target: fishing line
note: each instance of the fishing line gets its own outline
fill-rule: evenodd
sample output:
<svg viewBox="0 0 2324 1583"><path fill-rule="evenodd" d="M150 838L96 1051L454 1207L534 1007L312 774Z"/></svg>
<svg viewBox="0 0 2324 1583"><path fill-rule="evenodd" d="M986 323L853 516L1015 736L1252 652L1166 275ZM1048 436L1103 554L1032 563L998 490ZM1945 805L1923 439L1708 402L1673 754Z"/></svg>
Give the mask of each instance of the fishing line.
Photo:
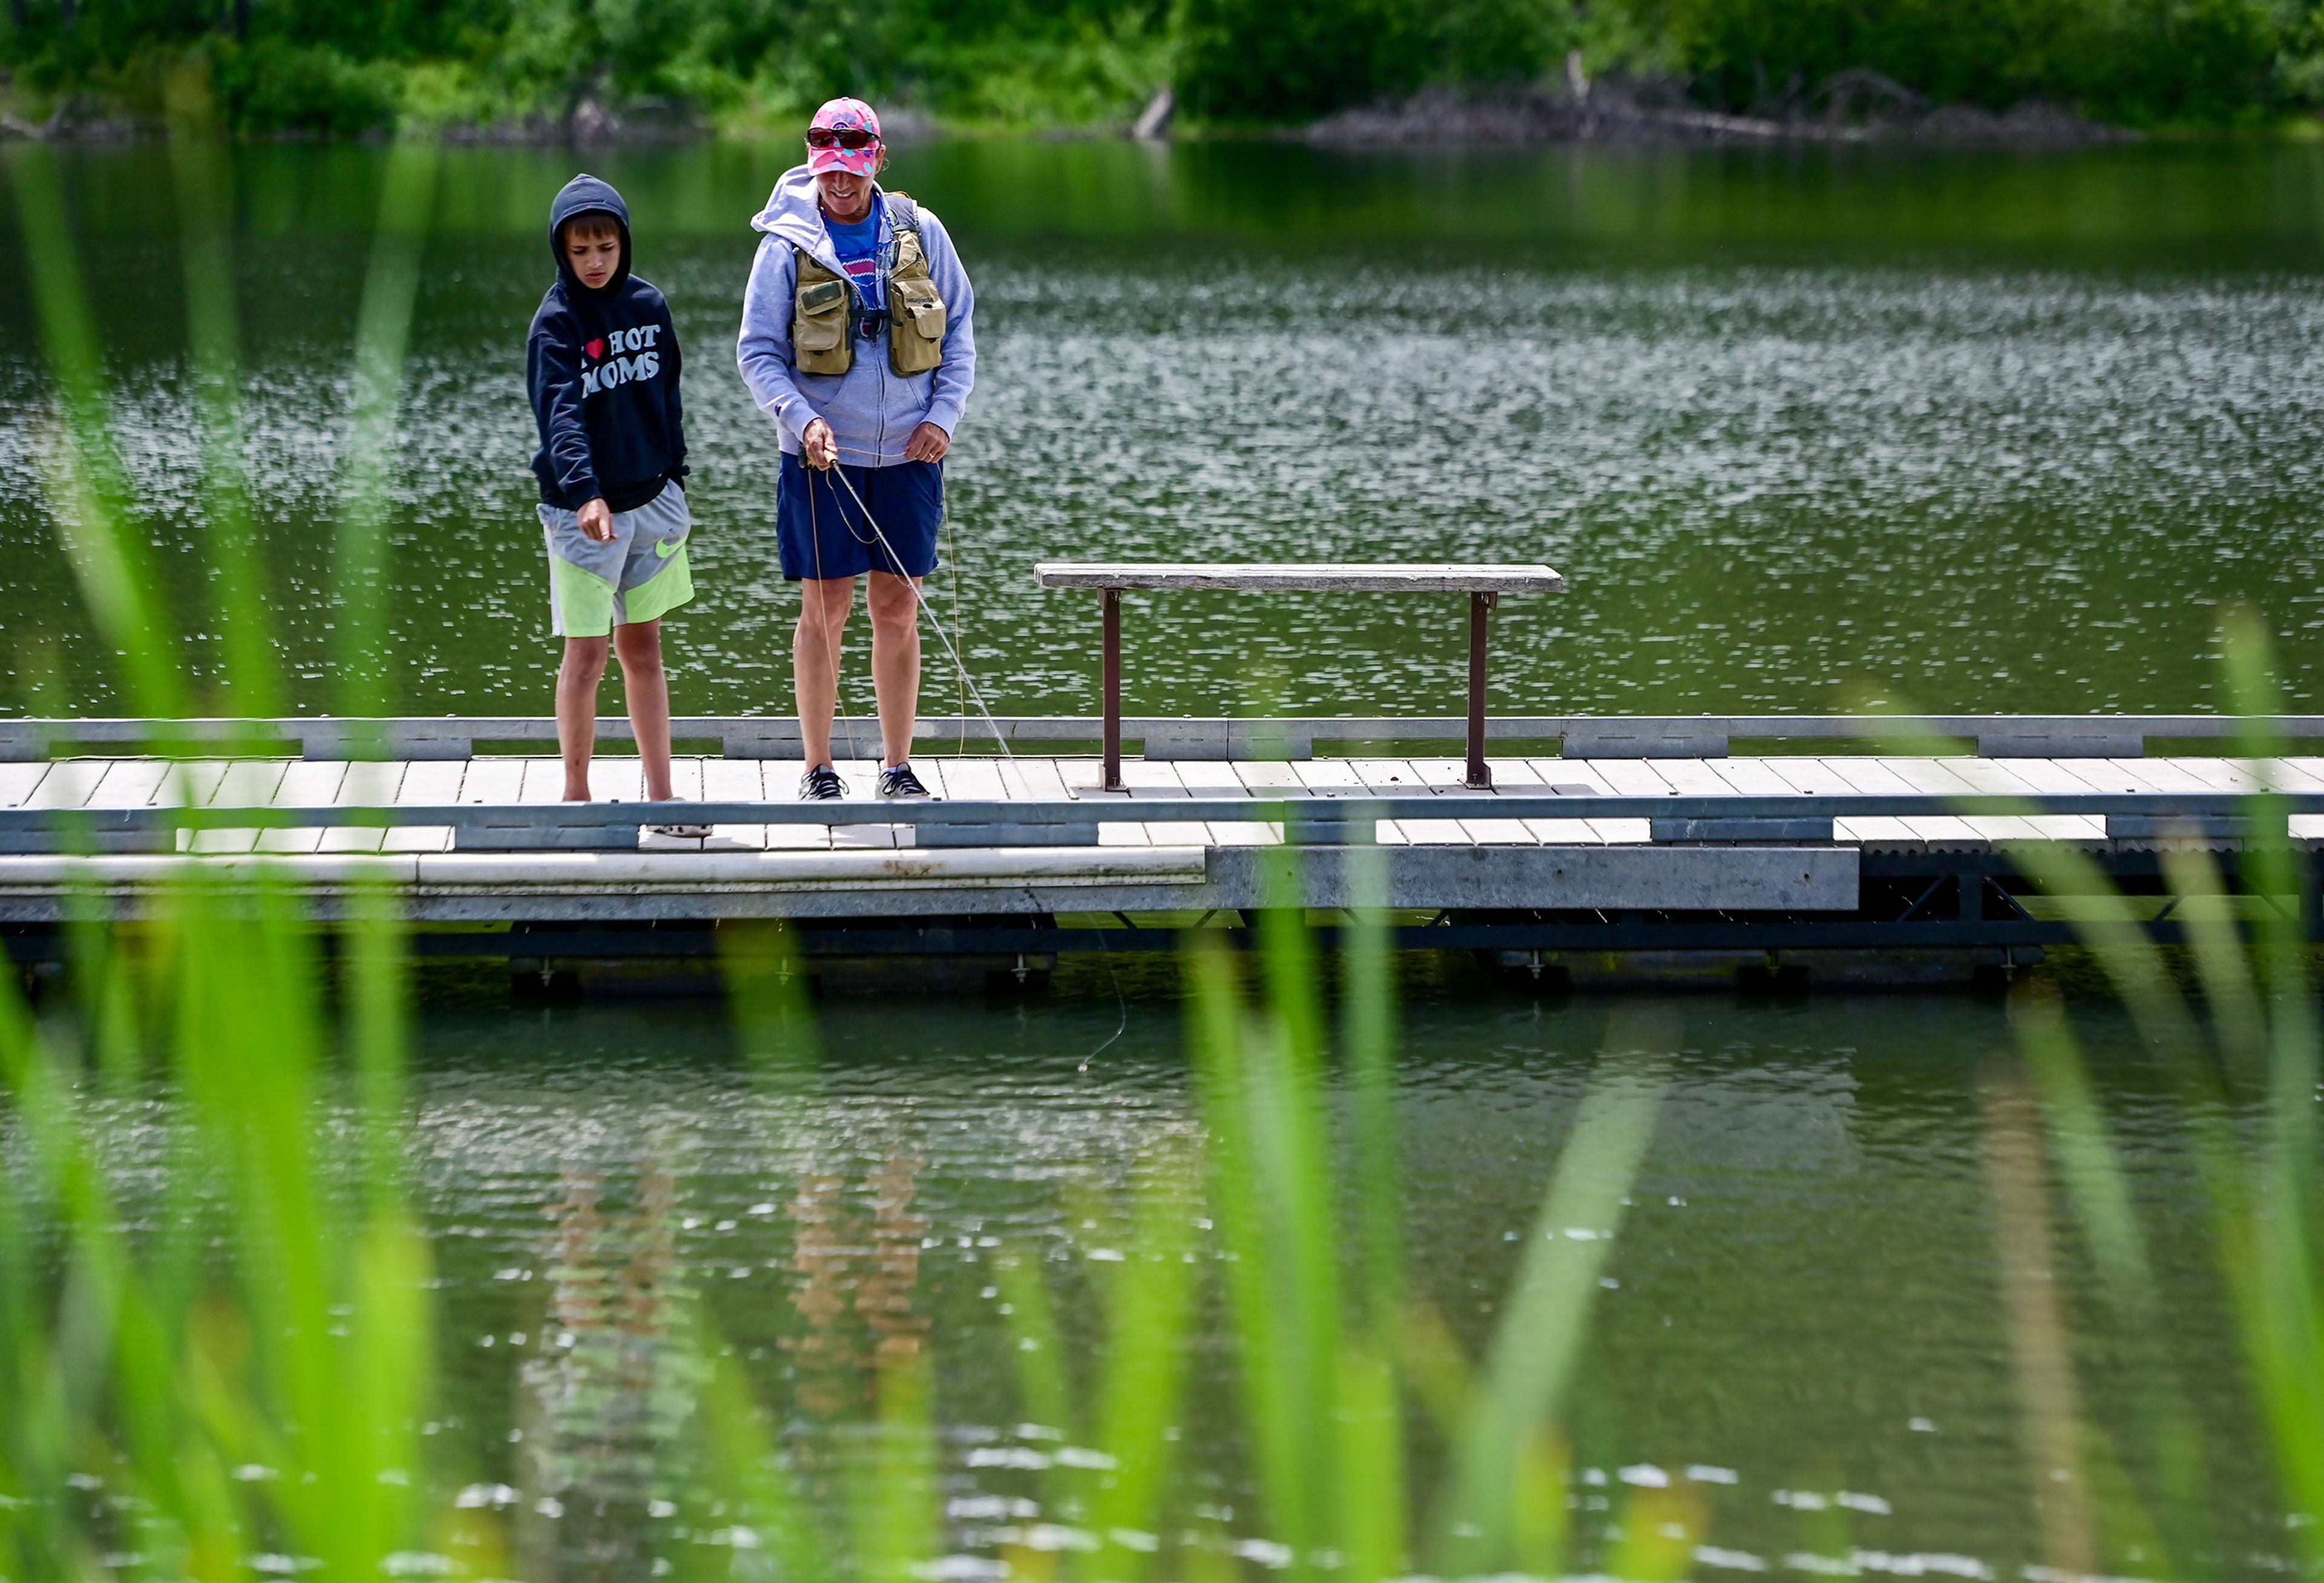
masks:
<svg viewBox="0 0 2324 1583"><path fill-rule="evenodd" d="M830 633L825 641L833 683L834 703L841 722L846 729L845 733L851 755L854 754L855 745L852 719L845 711L841 661L843 642L839 633ZM807 492L810 512L810 536L814 548L817 584L824 582L820 547L819 517L816 504L814 473L807 472ZM819 631L825 628L824 612L818 608L816 619ZM852 576L850 582L849 603L851 612L853 598ZM846 526L844 513L841 511L843 526ZM804 472L806 460L802 452L801 460Z"/></svg>
<svg viewBox="0 0 2324 1583"><path fill-rule="evenodd" d="M919 611L926 615L953 662L964 693L974 701L1010 769L1018 769L1011 749L967 671L949 635L936 616L918 582L907 575L903 580L911 588ZM1093 1062L1126 1035L1128 1018L1127 1000L1111 958L1111 953L1101 934L1099 943L1118 1008L1118 1025L1113 1034L1082 1059L1076 1071L1086 1074ZM835 464L829 471L837 475L893 564L900 569L904 564L843 468ZM1029 796L1029 785L1019 768L1019 787ZM957 601L957 572L954 572L954 588ZM964 748L965 726L964 709L963 728Z"/></svg>
<svg viewBox="0 0 2324 1583"><path fill-rule="evenodd" d="M1098 931L1098 941L1102 956L1104 960L1110 980L1117 998L1119 1011L1119 1022L1115 1034L1083 1058L1077 1071L1086 1074L1092 1063L1124 1035L1127 1026L1127 1002L1111 962L1110 949L1105 943L1102 931Z"/></svg>
<svg viewBox="0 0 2324 1583"><path fill-rule="evenodd" d="M918 581L907 575L903 579L911 590L918 608L937 634L960 678L963 691L973 700L990 728L1004 759L1011 768L1017 768L1011 749L974 684L942 622L938 621ZM835 465L831 471L836 474L893 565L900 569L904 564L843 468ZM1030 796L1029 785L1019 769L1019 778L1026 796Z"/></svg>
<svg viewBox="0 0 2324 1583"><path fill-rule="evenodd" d="M963 643L966 641L967 634L962 623L958 540L955 520L950 518L948 505L941 507L941 530L947 539L949 549L946 561L954 624L962 633ZM964 674L960 676L961 685L956 710L959 731L955 751L957 757L965 757L967 702Z"/></svg>

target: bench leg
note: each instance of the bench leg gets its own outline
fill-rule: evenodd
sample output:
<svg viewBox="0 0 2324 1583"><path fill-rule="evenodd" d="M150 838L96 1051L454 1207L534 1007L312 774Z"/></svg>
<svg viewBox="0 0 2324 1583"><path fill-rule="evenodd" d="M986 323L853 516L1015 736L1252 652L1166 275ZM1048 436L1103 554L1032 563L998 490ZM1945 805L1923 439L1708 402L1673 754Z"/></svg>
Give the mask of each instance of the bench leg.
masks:
<svg viewBox="0 0 2324 1583"><path fill-rule="evenodd" d="M1496 595L1489 592L1473 592L1471 597L1469 642L1469 676L1466 785L1469 789L1490 789L1492 783L1485 755L1485 726L1488 671L1487 654L1489 613L1496 603Z"/></svg>
<svg viewBox="0 0 2324 1583"><path fill-rule="evenodd" d="M1102 590L1102 790L1124 791L1120 765L1120 591L1116 589Z"/></svg>

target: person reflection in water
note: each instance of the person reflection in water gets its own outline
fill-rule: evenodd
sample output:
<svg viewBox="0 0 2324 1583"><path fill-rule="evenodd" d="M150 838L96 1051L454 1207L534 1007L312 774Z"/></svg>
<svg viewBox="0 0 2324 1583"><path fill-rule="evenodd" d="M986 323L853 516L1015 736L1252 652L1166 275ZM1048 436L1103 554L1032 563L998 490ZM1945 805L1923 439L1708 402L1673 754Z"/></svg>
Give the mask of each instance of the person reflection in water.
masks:
<svg viewBox="0 0 2324 1583"><path fill-rule="evenodd" d="M867 1365L875 1372L908 1366L918 1359L928 1334L928 1318L913 1311L923 1239L930 1222L912 1211L921 1161L899 1150L866 1179L872 1204L869 1222L849 1201L847 1180L841 1174L812 1172L803 1176L790 1210L795 1238L793 1270L799 1277L791 1299L803 1323L799 1333L786 1342L797 1359L797 1397L802 1408L823 1414L839 1415L863 1404Z"/></svg>
<svg viewBox="0 0 2324 1583"><path fill-rule="evenodd" d="M625 1210L605 1212L606 1182L594 1171L567 1171L559 1198L542 1211L558 1228L545 1271L551 1282L539 1346L522 1367L526 1491L521 1511L520 1549L538 1562L529 1575L568 1578L640 1577L650 1560L651 1505L672 1493L664 1451L680 1441L698 1385L685 1340L684 1302L676 1244L676 1181L659 1158L641 1160L633 1196Z"/></svg>

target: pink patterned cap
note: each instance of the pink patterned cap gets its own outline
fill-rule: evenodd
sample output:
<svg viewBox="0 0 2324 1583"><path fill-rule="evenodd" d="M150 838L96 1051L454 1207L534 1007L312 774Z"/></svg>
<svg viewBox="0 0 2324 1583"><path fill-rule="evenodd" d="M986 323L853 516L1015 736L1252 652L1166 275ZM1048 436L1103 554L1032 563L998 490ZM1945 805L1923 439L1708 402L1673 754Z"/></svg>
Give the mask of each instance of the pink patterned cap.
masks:
<svg viewBox="0 0 2324 1583"><path fill-rule="evenodd" d="M853 97L841 97L825 102L812 119L810 130L868 132L872 141L857 149L832 146L809 148L809 170L815 174L838 170L871 177L878 171L882 150L881 124L875 111L867 104Z"/></svg>

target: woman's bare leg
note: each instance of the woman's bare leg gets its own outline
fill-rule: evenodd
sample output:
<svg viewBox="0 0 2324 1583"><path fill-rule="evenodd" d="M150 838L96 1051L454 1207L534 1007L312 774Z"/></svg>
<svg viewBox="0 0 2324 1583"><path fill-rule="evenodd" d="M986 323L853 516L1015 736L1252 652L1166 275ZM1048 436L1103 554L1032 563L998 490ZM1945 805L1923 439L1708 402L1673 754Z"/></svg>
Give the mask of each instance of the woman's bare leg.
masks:
<svg viewBox="0 0 2324 1583"><path fill-rule="evenodd" d="M884 766L901 765L910 758L921 677L921 641L918 625L918 581L875 570L870 574L867 603L872 623L872 672L881 731Z"/></svg>
<svg viewBox="0 0 2324 1583"><path fill-rule="evenodd" d="M844 630L853 605L855 584L853 578L802 579L802 605L794 637L794 687L807 768L831 763L831 732L838 693L838 670Z"/></svg>

